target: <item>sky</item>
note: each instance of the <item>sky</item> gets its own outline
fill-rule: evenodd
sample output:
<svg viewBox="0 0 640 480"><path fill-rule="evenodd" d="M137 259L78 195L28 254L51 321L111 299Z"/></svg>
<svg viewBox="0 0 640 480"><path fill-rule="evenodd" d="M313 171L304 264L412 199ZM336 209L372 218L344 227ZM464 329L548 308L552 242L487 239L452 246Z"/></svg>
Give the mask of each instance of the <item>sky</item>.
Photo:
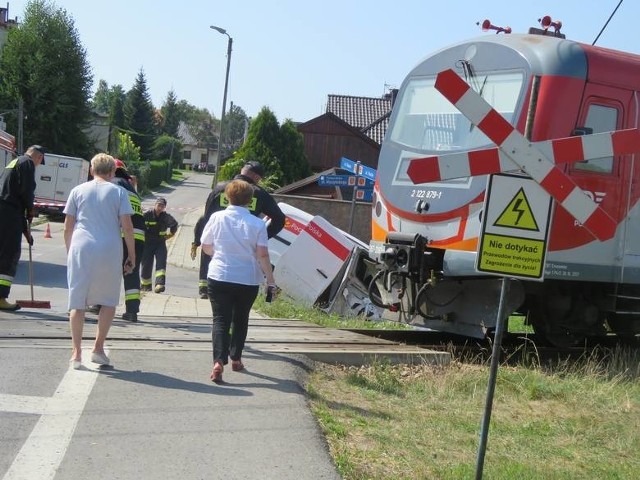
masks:
<svg viewBox="0 0 640 480"><path fill-rule="evenodd" d="M511 27L514 33L526 33L529 27L539 27L538 19L546 15L562 22L562 32L569 38L591 45L621 0L538 0L534 2L518 0L448 0L440 2L431 0L399 0L392 2L377 0L177 0L48 0L51 4L66 11L73 20L93 73L93 92L101 79L111 86L119 84L129 91L140 69L144 71L153 104L159 109L171 89L181 99L199 108L205 108L219 119L222 109L227 59L228 37L209 28L214 25L225 29L233 40L228 85L226 112L232 101L253 118L266 105L281 122L288 119L303 123L325 113L328 94L374 97L380 97L393 88L399 87L407 73L426 56L451 44L494 32L483 32L477 24L488 18L494 25ZM640 1L624 0L596 45L640 54L640 42L637 35ZM9 18L21 21L27 0L9 0Z"/></svg>

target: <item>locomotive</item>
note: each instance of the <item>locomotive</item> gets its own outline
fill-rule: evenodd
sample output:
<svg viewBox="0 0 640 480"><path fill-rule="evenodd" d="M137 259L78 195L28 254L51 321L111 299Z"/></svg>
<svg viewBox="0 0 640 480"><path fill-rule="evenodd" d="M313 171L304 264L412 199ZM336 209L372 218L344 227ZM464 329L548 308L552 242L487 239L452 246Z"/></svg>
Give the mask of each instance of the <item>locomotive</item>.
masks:
<svg viewBox="0 0 640 480"><path fill-rule="evenodd" d="M505 316L523 314L536 333L556 345L575 345L587 337L607 335L634 336L640 332L640 158L631 153L556 165L615 222L615 233L609 239L599 239L557 203L553 203L544 269L544 280L510 279L507 294L501 294L502 278L478 271L476 264L487 185L487 175L414 184L407 172L412 159L485 149L495 145L435 88L438 73L451 69L531 142L638 128L640 113L640 56L569 40L560 31L562 24L546 16L540 22L542 28L532 28L524 35L484 22L483 29L500 32L453 44L425 58L407 75L398 92L380 154L372 204L372 236L369 253L376 261L377 272L368 290L373 304L404 313L407 324L475 337L484 337L495 329L500 303Z"/></svg>

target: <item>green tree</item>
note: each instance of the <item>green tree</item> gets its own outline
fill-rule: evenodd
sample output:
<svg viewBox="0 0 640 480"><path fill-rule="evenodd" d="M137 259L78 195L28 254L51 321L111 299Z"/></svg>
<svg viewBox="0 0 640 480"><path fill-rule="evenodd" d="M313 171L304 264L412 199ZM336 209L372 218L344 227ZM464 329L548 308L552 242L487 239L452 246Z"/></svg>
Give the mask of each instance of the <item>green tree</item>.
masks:
<svg viewBox="0 0 640 480"><path fill-rule="evenodd" d="M120 159L128 166L133 163L139 162L141 158L140 151L140 147L136 146L131 137L126 133L119 133L118 136L118 148L117 153L115 157Z"/></svg>
<svg viewBox="0 0 640 480"><path fill-rule="evenodd" d="M72 18L62 9L57 8L47 0L31 0L25 8L23 23L10 28L0 61L0 103L4 109L16 110L20 99L24 101L24 145L38 143L57 153L87 157L94 152L83 129L91 122L90 97L92 77L85 50L82 46ZM15 114L6 117L9 130L17 133L17 118Z"/></svg>
<svg viewBox="0 0 640 480"><path fill-rule="evenodd" d="M222 128L224 131L222 136L224 145L223 144L221 159L225 159L230 156L241 147L244 141L249 122L249 118L243 109L232 102L229 111L225 116L224 124Z"/></svg>
<svg viewBox="0 0 640 480"><path fill-rule="evenodd" d="M111 87L109 97L109 119L112 126L119 128L125 128L125 119L124 108L126 97L125 91L121 85L115 85Z"/></svg>
<svg viewBox="0 0 640 480"><path fill-rule="evenodd" d="M219 129L219 121L206 109L196 107L181 99L177 104L178 116L180 120L185 123L190 133L196 140L199 146L213 148L217 149L218 141L215 131Z"/></svg>
<svg viewBox="0 0 640 480"><path fill-rule="evenodd" d="M303 137L292 120L288 119L281 125L280 132L281 137L278 157L279 163L284 175L283 180L284 186L311 175L311 169L304 153L304 142Z"/></svg>
<svg viewBox="0 0 640 480"><path fill-rule="evenodd" d="M93 98L92 105L93 108L101 113L109 113L110 108L111 92L108 85L106 81L101 79L99 83Z"/></svg>
<svg viewBox="0 0 640 480"><path fill-rule="evenodd" d="M161 133L168 135L171 137L177 137L179 121L181 120L177 102L178 102L175 92L171 89L168 93L164 103L161 108L162 122Z"/></svg>
<svg viewBox="0 0 640 480"><path fill-rule="evenodd" d="M264 166L268 175L262 180L265 188L272 190L306 177L310 172L303 150L303 142L302 137L291 120L286 120L281 128L274 113L267 107L263 107L259 114L251 121L246 141L220 169L220 179L229 179L238 173L245 162L251 160L260 161Z"/></svg>
<svg viewBox="0 0 640 480"><path fill-rule="evenodd" d="M133 142L140 147L140 153L143 160L150 160L152 156L153 143L156 137L155 130L154 111L143 70L141 69L131 90L127 92L124 108L125 120L125 127L130 135Z"/></svg>
<svg viewBox="0 0 640 480"><path fill-rule="evenodd" d="M174 167L179 168L182 163L182 156L183 144L179 139L165 134L163 134L155 140L153 148L154 158L157 159L170 159Z"/></svg>

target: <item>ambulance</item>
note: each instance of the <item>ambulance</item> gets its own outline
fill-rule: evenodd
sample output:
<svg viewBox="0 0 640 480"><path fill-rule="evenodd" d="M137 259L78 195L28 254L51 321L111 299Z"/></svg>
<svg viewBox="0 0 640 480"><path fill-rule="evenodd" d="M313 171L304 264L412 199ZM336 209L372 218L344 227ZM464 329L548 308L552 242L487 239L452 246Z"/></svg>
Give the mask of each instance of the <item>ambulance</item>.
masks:
<svg viewBox="0 0 640 480"><path fill-rule="evenodd" d="M383 308L375 307L368 297L368 285L376 272L375 263L370 260L368 252L368 245L347 233L335 227L321 216L315 216L282 202L278 204L286 217L284 229L269 240L269 251L276 282L285 295L304 305L317 307L328 313L335 313L342 316L362 316L370 320L382 319Z"/></svg>

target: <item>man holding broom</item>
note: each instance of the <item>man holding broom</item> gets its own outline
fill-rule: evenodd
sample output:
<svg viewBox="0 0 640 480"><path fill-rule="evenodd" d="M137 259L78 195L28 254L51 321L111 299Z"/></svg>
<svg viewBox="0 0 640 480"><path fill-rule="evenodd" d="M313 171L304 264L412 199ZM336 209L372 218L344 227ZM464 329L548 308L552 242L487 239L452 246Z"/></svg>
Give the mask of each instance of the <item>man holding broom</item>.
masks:
<svg viewBox="0 0 640 480"><path fill-rule="evenodd" d="M8 299L21 254L21 238L23 234L31 246L33 242L29 227L33 217L34 193L36 187L35 176L35 169L37 165L44 164L45 149L38 145L33 145L27 149L25 154L9 162L0 175L0 222L3 226L0 230L0 311L16 311L21 307L16 303L10 303Z"/></svg>

